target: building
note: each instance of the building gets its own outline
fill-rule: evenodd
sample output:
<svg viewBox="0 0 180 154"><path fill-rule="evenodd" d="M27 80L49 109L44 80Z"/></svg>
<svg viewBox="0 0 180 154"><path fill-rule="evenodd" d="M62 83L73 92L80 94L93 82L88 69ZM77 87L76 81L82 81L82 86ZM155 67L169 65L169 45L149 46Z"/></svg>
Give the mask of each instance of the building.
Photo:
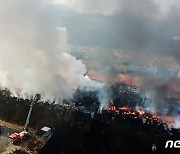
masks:
<svg viewBox="0 0 180 154"><path fill-rule="evenodd" d="M141 78L136 76L130 76L122 74L118 74L117 77L116 82L124 89L125 86L126 88L126 90L131 91L135 93L140 93L142 84L143 84Z"/></svg>
<svg viewBox="0 0 180 154"><path fill-rule="evenodd" d="M85 51L69 51L68 53L73 57L74 57L78 60L85 60L86 56Z"/></svg>

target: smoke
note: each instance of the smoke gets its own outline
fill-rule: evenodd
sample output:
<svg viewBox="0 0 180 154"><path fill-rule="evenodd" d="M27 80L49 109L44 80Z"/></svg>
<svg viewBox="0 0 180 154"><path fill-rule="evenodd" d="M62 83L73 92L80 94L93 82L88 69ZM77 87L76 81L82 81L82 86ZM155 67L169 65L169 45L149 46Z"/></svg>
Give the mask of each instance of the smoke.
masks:
<svg viewBox="0 0 180 154"><path fill-rule="evenodd" d="M131 60L131 62L139 62L148 59L152 59L147 56L155 53L159 55L158 62L161 56L171 55L179 64L179 38L180 34L179 27L179 6L171 2L171 6L167 6L166 11L155 1L151 0L134 0L133 2L129 0L113 0L111 1L99 0L95 2L89 1L85 2L81 0L72 1L54 0L54 2L67 5L68 7L59 4L54 4L49 0L27 0L26 2L22 0L13 0L8 2L1 0L0 11L0 83L3 88L7 87L16 95L20 95L24 97L29 97L37 93L41 93L44 97L42 99L54 101L55 99L60 101L65 97L71 97L73 93L78 87L82 88L86 87L87 91L93 89L90 87L101 88L103 85L92 81L87 77L82 76L86 73L86 69L81 61L76 60L65 52L69 50L69 44L73 46L87 46L89 55L94 55L90 58L95 66L95 70L100 72L111 81L118 72L113 65L121 63L121 59L126 59L123 57L119 60L117 56L122 50L125 57L127 52L136 53ZM155 91L155 95L163 97L163 90L166 91L166 88L159 89L155 86L151 88L147 86L150 90ZM106 104L109 96L103 92L99 97ZM158 63L167 63L166 59ZM160 102L156 98L154 102ZM92 52L90 48L96 49Z"/></svg>
<svg viewBox="0 0 180 154"><path fill-rule="evenodd" d="M88 52L91 62L96 65L92 67L95 71L100 72L105 76L111 76L110 80L114 80L112 76L119 73L114 66L117 65L121 65L125 71L122 73L125 73L129 63L133 64L151 66L155 67L178 68L180 67L180 28L180 14L179 10L180 6L177 0L168 1L164 0L110 0L112 1L104 0L76 0L72 1L68 0L54 0L54 2L66 5L67 7L60 5L55 11L58 17L61 17L59 24L67 27L69 36L68 38L68 42L75 46L86 46L85 50L89 50ZM148 91L152 100L147 101L151 106L151 111L159 113L163 111L164 108L168 108L167 102L172 104L170 100L168 100L167 95L173 93L169 88L172 83L171 80L175 78L175 77L164 75L167 73L162 73L160 79L151 77L154 75L144 76L138 72L142 72L140 70L133 74L136 75L143 76L144 85L140 88L145 91ZM103 93L103 97L102 102L107 102L111 96L109 96ZM65 10L66 14L61 15L58 11L62 9ZM118 57L117 55L123 55L122 57Z"/></svg>
<svg viewBox="0 0 180 154"><path fill-rule="evenodd" d="M68 0L53 0L57 3L60 3L56 10L54 14L57 18L61 17L58 25L65 25L65 27L68 27L68 35L69 33L68 42L74 45L93 47L97 49L97 52L100 52L100 55L104 55L107 57L113 57L113 50L127 51L139 53L137 52L143 52L145 57L148 55L145 53L156 53L159 57L164 56L169 56L174 58L169 64L175 63L179 63L180 52L179 49L180 40L176 39L180 36L180 32L179 28L180 24L179 8L180 8L179 4L176 0L172 0L171 2L160 0L162 1L152 0L132 0L114 0L110 1L104 0L98 0L94 1L90 0L82 1L84 0L76 0L72 1ZM164 60L160 58L162 64L168 64ZM135 57L132 59L136 62L140 61ZM60 9L66 12L64 14L60 13ZM109 50L109 52L105 52L105 50ZM66 7L60 4L66 5ZM98 57L98 60L102 57Z"/></svg>
<svg viewBox="0 0 180 154"><path fill-rule="evenodd" d="M8 1L0 0L0 64L0 83L2 88L9 88L14 95L25 97L29 97L39 92L43 97L42 99L54 101L61 101L65 97L71 97L74 91L80 86L82 87L87 85L101 87L101 85L86 78L82 75L86 72L85 64L84 66L81 61L76 60L68 54L66 52L68 49L67 39L68 37L66 28L62 27L57 27L54 20L52 20L50 9L48 9L51 5L47 0L16 0Z"/></svg>
<svg viewBox="0 0 180 154"><path fill-rule="evenodd" d="M81 0L72 0L74 1L66 0L53 0L53 2L57 4L58 3L66 5L69 7L74 9L81 13L102 13L106 15L112 14L118 10L119 10L123 0L111 0L111 2L106 0L85 0L87 1Z"/></svg>
<svg viewBox="0 0 180 154"><path fill-rule="evenodd" d="M150 0L145 0L147 1L141 0L133 0L135 1L127 0L110 0L112 1L104 0L85 0L87 1L81 0L73 0L75 1L67 0L53 0L53 2L57 4L58 3L66 5L71 8L81 13L89 13L91 14L96 13L100 13L106 15L111 15L118 14L126 9L126 11L133 11L129 9L130 7L135 8L136 8L137 12L140 10L143 11L148 12L150 13L146 13L146 15L151 14L151 12L156 13L156 11L154 8L153 10L151 9L156 7L154 1ZM133 12L136 13L136 11ZM138 11L137 9L138 7ZM143 7L143 10L142 9Z"/></svg>
<svg viewBox="0 0 180 154"><path fill-rule="evenodd" d="M180 116L177 116L174 120L174 125L173 123L174 128L178 128L179 130L180 126Z"/></svg>

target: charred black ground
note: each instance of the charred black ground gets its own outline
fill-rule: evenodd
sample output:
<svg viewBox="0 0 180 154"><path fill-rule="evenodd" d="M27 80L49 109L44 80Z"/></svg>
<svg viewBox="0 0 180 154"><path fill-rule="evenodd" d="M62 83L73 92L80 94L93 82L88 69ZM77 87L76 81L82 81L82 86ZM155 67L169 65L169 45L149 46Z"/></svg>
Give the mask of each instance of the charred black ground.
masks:
<svg viewBox="0 0 180 154"><path fill-rule="evenodd" d="M41 153L52 153L56 154L60 153L64 154L69 153L76 153L80 154L83 153L91 154L100 153L104 154L109 153L115 154L116 153L136 154L149 153L167 153L178 154L180 151L173 149L164 149L165 143L168 139L176 140L180 137L179 130L175 129L167 130L163 123L159 125L159 124L155 122L151 124L143 123L141 115L137 113L138 117L135 119L133 114L123 114L127 111L123 109L118 113L113 110L103 110L99 113L98 109L100 104L96 95L96 92L91 92L77 91L74 96L74 99L67 105L62 106L39 102L34 105L32 116L30 120L30 127L37 129L39 129L45 125L53 128L54 134L52 138L40 152ZM24 125L29 107L30 100L18 99L10 96L8 89L0 92L0 118L4 120L19 124ZM126 101L130 103L131 102L130 97L126 97L125 95L122 102ZM154 143L157 147L157 151L153 152L151 147ZM114 98L114 102L122 101L117 98ZM128 110L131 112L134 112L133 108ZM133 95L132 99L136 98L138 96ZM116 108L121 107L117 103ZM146 116L152 117L147 114Z"/></svg>

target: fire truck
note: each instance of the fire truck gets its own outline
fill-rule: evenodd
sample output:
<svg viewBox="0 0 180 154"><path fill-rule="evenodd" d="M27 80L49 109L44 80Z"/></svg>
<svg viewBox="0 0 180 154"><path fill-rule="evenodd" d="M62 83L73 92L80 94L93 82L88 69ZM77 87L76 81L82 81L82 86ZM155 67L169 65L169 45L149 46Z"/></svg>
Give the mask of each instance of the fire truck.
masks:
<svg viewBox="0 0 180 154"><path fill-rule="evenodd" d="M16 142L21 142L26 138L32 134L29 132L28 131L28 126L30 118L32 112L33 104L39 100L40 100L40 94L36 94L32 101L30 105L30 107L26 121L24 128L24 129L23 131L19 133L15 133L9 134L9 138L13 144L18 143Z"/></svg>
<svg viewBox="0 0 180 154"><path fill-rule="evenodd" d="M25 139L28 135L29 137L30 133L26 131L23 131L19 133L13 133L9 135L9 139L11 139L11 142L14 144L18 142L22 142L24 138Z"/></svg>

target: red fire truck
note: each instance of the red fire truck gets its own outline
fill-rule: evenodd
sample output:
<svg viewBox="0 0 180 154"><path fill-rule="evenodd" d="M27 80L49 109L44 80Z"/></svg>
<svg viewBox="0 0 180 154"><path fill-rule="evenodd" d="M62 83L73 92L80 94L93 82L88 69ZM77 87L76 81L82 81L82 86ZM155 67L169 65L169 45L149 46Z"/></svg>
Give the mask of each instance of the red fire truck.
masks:
<svg viewBox="0 0 180 154"><path fill-rule="evenodd" d="M32 101L30 105L30 107L26 121L24 128L24 129L23 131L19 133L15 133L9 134L9 138L10 138L12 143L14 144L18 142L20 142L28 136L30 136L30 133L28 131L28 126L30 118L32 112L33 104L39 100L40 100L41 97L40 94L36 94Z"/></svg>
<svg viewBox="0 0 180 154"><path fill-rule="evenodd" d="M14 144L18 142L20 142L28 136L30 135L30 133L26 131L23 131L19 133L13 133L9 135L9 139L10 138L12 143Z"/></svg>

